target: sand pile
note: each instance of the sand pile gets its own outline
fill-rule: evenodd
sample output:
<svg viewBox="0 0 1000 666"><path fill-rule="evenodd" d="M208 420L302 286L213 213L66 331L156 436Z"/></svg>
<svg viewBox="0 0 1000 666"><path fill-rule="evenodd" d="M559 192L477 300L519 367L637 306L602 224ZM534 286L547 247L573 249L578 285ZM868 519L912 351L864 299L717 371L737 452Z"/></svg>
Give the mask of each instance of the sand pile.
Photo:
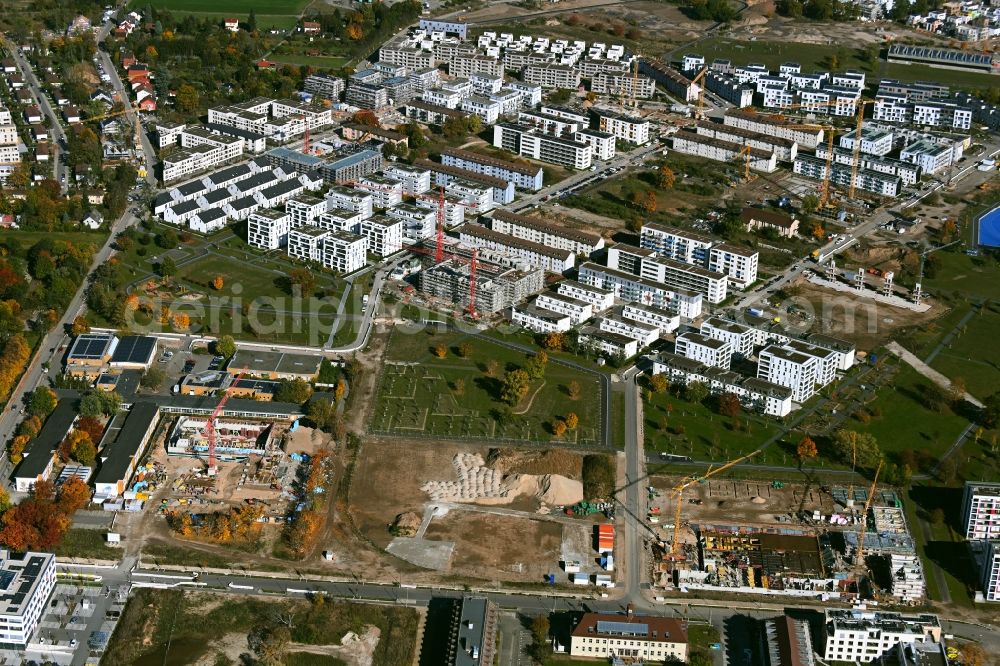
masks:
<svg viewBox="0 0 1000 666"><path fill-rule="evenodd" d="M484 504L506 504L521 496L537 497L542 503L552 505L565 505L577 503L583 499L583 488L581 482L556 474L533 475L527 474L512 474L505 477L501 472L485 465L483 458L477 454L460 453L452 460L458 481L433 481L425 483L422 488L434 501L469 502Z"/></svg>
<svg viewBox="0 0 1000 666"><path fill-rule="evenodd" d="M396 536L411 537L417 533L422 521L421 516L413 512L406 512L396 516L393 525L393 532Z"/></svg>
<svg viewBox="0 0 1000 666"><path fill-rule="evenodd" d="M752 499L751 500L752 503L757 504L764 504L768 501L766 499L760 496L757 496Z"/></svg>

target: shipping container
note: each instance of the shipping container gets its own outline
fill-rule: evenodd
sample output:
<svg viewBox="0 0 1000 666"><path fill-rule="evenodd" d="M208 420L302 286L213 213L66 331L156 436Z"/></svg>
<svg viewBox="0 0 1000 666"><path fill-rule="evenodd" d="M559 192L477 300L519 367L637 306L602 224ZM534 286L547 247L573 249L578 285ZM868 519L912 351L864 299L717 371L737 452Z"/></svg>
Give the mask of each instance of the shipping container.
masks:
<svg viewBox="0 0 1000 666"><path fill-rule="evenodd" d="M570 575L570 581L575 585L589 585L590 581L588 575L583 573L575 573Z"/></svg>

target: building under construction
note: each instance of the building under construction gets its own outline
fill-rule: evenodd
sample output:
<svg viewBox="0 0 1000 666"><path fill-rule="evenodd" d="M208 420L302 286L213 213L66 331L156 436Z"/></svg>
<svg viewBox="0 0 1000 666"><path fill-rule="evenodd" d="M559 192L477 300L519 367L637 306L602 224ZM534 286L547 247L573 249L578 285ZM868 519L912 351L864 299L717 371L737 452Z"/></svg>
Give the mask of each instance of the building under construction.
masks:
<svg viewBox="0 0 1000 666"><path fill-rule="evenodd" d="M544 271L540 269L522 270L498 267L490 264L478 263L473 280L471 262L458 258L452 258L427 268L420 273L419 290L428 295L454 304L464 310L468 309L474 291L474 309L481 314L494 314L542 290L544 286Z"/></svg>
<svg viewBox="0 0 1000 666"><path fill-rule="evenodd" d="M265 421L220 420L215 423L215 456L220 461L242 461L253 455L263 455L273 448L274 423ZM171 455L207 458L209 450L207 427L209 419L183 416L178 419L167 441L167 453Z"/></svg>

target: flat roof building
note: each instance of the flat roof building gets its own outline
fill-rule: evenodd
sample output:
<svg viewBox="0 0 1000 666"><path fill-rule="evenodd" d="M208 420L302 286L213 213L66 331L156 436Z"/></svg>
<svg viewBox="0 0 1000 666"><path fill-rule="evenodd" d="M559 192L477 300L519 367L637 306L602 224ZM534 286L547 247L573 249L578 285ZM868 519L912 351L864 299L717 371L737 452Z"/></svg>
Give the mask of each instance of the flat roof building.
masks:
<svg viewBox="0 0 1000 666"><path fill-rule="evenodd" d="M56 583L55 557L52 553L30 552L15 554L5 549L0 551L0 648L22 650L27 646L38 625Z"/></svg>
<svg viewBox="0 0 1000 666"><path fill-rule="evenodd" d="M304 379L311 382L318 374L323 356L245 349L239 349L228 364L228 371L232 374L237 375L244 370L248 375L270 379Z"/></svg>

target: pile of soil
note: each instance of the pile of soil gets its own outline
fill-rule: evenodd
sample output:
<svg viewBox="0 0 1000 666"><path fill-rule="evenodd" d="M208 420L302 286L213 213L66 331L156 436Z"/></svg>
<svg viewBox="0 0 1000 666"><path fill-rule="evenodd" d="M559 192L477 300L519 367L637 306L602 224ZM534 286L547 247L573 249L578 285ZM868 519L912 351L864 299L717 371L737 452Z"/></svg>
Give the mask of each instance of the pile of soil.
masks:
<svg viewBox="0 0 1000 666"><path fill-rule="evenodd" d="M393 525L393 533L398 536L407 537L411 537L415 535L422 521L422 517L413 512L406 512L396 516Z"/></svg>

